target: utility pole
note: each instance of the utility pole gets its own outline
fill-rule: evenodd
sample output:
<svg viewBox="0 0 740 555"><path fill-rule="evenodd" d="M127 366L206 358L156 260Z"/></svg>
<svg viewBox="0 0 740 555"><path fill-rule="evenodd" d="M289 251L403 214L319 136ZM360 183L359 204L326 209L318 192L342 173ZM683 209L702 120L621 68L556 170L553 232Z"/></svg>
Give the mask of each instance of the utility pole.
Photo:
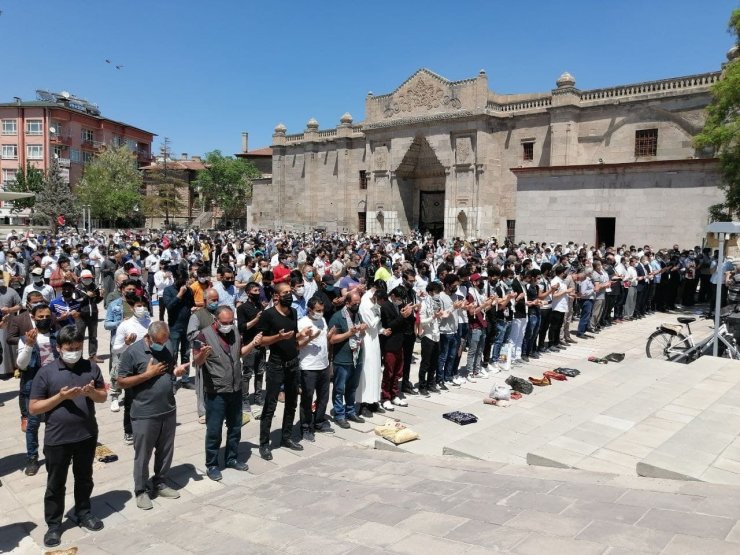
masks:
<svg viewBox="0 0 740 555"><path fill-rule="evenodd" d="M168 137L164 137L162 145L160 150L163 157L164 167L163 165L164 182L165 192L167 187L168 169L167 164L168 158L170 154L170 141ZM166 198L165 200L165 225L169 225L169 208L168 203Z"/></svg>

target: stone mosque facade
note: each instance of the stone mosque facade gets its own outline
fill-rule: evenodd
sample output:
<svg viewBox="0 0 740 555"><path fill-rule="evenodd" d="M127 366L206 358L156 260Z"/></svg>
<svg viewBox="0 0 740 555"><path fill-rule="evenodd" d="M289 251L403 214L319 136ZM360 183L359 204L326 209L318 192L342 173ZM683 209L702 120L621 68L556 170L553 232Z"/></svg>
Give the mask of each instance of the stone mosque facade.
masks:
<svg viewBox="0 0 740 555"><path fill-rule="evenodd" d="M391 93L366 96L364 121L356 124L346 112L334 128L322 129L313 117L300 134L288 134L284 124L276 125L273 137L272 177L255 184L248 224L250 228L358 232L381 235L419 230L441 237L510 237L520 240L652 245L656 247L700 245L708 219L708 207L722 200L717 160L710 153L695 149L692 139L703 127L711 86L721 78L718 72L591 90L580 90L570 73L561 75L552 91L527 94L501 94L491 90L485 70L469 80L453 81L421 68Z"/></svg>

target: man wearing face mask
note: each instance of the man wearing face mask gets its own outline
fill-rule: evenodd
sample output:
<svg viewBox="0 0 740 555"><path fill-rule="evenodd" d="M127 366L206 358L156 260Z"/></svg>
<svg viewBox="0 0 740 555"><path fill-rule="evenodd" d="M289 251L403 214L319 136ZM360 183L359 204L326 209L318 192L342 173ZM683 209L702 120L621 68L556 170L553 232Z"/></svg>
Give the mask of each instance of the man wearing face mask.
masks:
<svg viewBox="0 0 740 555"><path fill-rule="evenodd" d="M53 313L60 325L75 325L80 316L80 312L82 296L77 292L75 283L66 279L62 284L60 293L50 304Z"/></svg>
<svg viewBox="0 0 740 555"><path fill-rule="evenodd" d="M242 396L243 410L253 413L256 419L261 413L261 409L253 411L249 398L249 385L253 375L255 379L253 401L260 408L262 404L262 385L266 353L264 347L257 347L242 359L242 377L243 381ZM249 344L257 334L257 328L263 309L260 294L259 283L251 282L246 285L247 300L237 308L237 316L239 331L242 337L242 344Z"/></svg>
<svg viewBox="0 0 740 555"><path fill-rule="evenodd" d="M307 313L307 299L305 296L305 288L302 277L295 277L291 278L291 288L293 296L292 304L292 308L296 310L298 319L305 317Z"/></svg>
<svg viewBox="0 0 740 555"><path fill-rule="evenodd" d="M166 323L157 321L151 324L144 338L136 342L121 356L118 372L119 385L132 397L131 418L134 441L134 492L138 509L147 510L152 508L148 482L150 457L155 453L154 472L152 479L151 495L172 499L179 498L179 493L167 485L166 476L173 460L176 423L176 409L175 396L171 385L172 379L182 375L189 368L189 362L176 367L174 357L168 348L169 330Z"/></svg>
<svg viewBox="0 0 740 555"><path fill-rule="evenodd" d="M126 303L132 308L132 315L121 322L116 331L112 347L112 353L121 357L126 350L133 344L145 336L151 322L145 298L134 293L126 296ZM133 434L131 420L130 416L131 396L127 395L124 398L124 442L130 446L133 442Z"/></svg>
<svg viewBox="0 0 740 555"><path fill-rule="evenodd" d="M31 327L18 341L18 349L17 366L21 370L20 389L19 397L26 405L25 409L27 414L33 380L38 370L43 366L52 362L59 356L56 347L56 340L52 333L52 323L51 312L47 303L41 302L31 309L30 314ZM38 433L40 422L38 416L28 415L26 419L25 434L27 454L27 461L25 471L26 476L34 476L39 470L38 456Z"/></svg>
<svg viewBox="0 0 740 555"><path fill-rule="evenodd" d="M210 280L210 269L205 266L201 266L196 270L197 279L189 285L193 293L195 306L200 307L205 307L205 291L211 287Z"/></svg>
<svg viewBox="0 0 740 555"><path fill-rule="evenodd" d="M186 334L188 341L192 344L193 341L202 330L213 324L215 318L215 314L219 306L218 293L215 289L211 288L205 291L205 298L206 306L195 310L190 316L188 321ZM205 413L206 409L205 404L205 397L203 376L200 368L196 366L195 384L194 387L189 383L191 378L186 374L183 378L181 383L183 388L190 389L195 389L197 400L197 412L200 423L205 424ZM249 417L246 415L244 424L248 423Z"/></svg>
<svg viewBox="0 0 740 555"><path fill-rule="evenodd" d="M235 283L235 277L233 269L228 266L220 266L217 273L221 275L221 280L215 283L213 287L218 293L219 297L219 305L228 306L235 312L242 301L242 295Z"/></svg>
<svg viewBox="0 0 740 555"><path fill-rule="evenodd" d="M101 362L96 355L98 347L97 335L98 321L98 304L102 299L102 291L95 285L93 275L90 270L83 270L80 274L80 282L77 288L77 292L80 299L80 317L76 322L78 329L82 335L87 331L89 341L88 345L89 359L94 362L99 363Z"/></svg>
<svg viewBox="0 0 740 555"><path fill-rule="evenodd" d="M217 308L212 325L206 327L198 334L193 342L193 361L196 366L201 368L205 393L206 423L205 453L207 474L211 480L218 481L222 479L218 457L225 422L227 431L224 462L226 467L241 471L249 470L247 464L238 460L238 448L241 437L242 417L242 369L241 358L260 344L263 335L257 334L249 344L242 346L241 339L235 325L234 312L228 307L222 306Z"/></svg>
<svg viewBox="0 0 740 555"><path fill-rule="evenodd" d="M42 268L37 266L32 270L30 275L31 279L31 283L25 287L22 297L22 302L24 305L27 301L27 296L29 292L36 291L42 294L46 302L49 303L55 298L55 292L52 287L44 283L43 275L44 271Z"/></svg>
<svg viewBox="0 0 740 555"><path fill-rule="evenodd" d="M415 327L416 321L416 312L420 306L417 303L417 297L414 287L416 276L416 272L412 269L408 269L403 272L403 282L402 286L406 292L405 304L412 307L411 313L405 317L405 322L403 346L403 376L401 388L402 394L415 395L419 394L418 390L412 383L410 379L410 371L413 355L413 350L416 339Z"/></svg>
<svg viewBox="0 0 740 555"><path fill-rule="evenodd" d="M364 423L364 419L356 414L356 391L362 371L362 341L368 325L363 323L358 315L361 298L359 292L353 292L349 294L346 306L340 311L335 313L328 324L330 328L336 330L328 340L333 349L333 363L334 367L333 386L333 403L335 423L342 428L350 428L349 422Z"/></svg>
<svg viewBox="0 0 740 555"><path fill-rule="evenodd" d="M44 545L49 548L59 545L61 538L61 525L64 512L65 486L70 465L74 475L75 516L79 526L91 531L100 531L104 524L91 513L90 499L93 488L92 473L98 434L94 403L104 403L107 396L102 375L98 366L82 358L82 340L74 326L67 326L57 334L57 347L60 357L41 367L34 378L28 412L32 415L45 414L44 452L47 474L47 482L44 500L44 514L48 529L44 536Z"/></svg>
<svg viewBox="0 0 740 555"><path fill-rule="evenodd" d="M5 262L2 266L2 275L9 287L18 293L19 297L23 294L23 290L25 281L23 265L17 261L16 252L10 252L6 258Z"/></svg>
<svg viewBox="0 0 740 555"><path fill-rule="evenodd" d="M307 264L303 267L304 289L304 298L309 300L316 294L318 290L318 286L316 281L314 277L315 275L313 267Z"/></svg>
<svg viewBox="0 0 740 555"><path fill-rule="evenodd" d="M271 460L272 456L269 443L271 424L278 401L281 384L284 384L285 403L283 417L281 446L293 450L301 451L304 447L292 439L293 422L297 405L299 382L299 368L298 349L309 342L308 328L299 334L297 327L298 318L296 312L292 307L293 297L289 284L285 282L275 283L274 306L264 310L257 325L258 331L263 334L262 344L270 347L270 357L266 366L266 388L265 405L261 416L260 429L260 456L266 460Z"/></svg>

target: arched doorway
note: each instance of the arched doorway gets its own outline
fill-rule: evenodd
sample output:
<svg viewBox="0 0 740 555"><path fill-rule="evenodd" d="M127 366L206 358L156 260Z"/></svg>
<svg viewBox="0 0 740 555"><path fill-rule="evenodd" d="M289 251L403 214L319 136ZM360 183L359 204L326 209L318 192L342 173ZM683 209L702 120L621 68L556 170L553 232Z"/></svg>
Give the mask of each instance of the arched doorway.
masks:
<svg viewBox="0 0 740 555"><path fill-rule="evenodd" d="M436 238L440 238L444 235L445 205L445 186L446 172L433 149L425 138L419 135L413 141L398 167L396 171L400 194L406 219L410 230L417 229L423 233L430 233Z"/></svg>

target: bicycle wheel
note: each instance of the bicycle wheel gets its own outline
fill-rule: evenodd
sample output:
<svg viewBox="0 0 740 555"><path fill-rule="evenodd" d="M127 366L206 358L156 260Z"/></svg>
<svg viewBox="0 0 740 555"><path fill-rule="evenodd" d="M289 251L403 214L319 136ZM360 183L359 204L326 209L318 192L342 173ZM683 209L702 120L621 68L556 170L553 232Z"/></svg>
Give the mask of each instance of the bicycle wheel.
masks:
<svg viewBox="0 0 740 555"><path fill-rule="evenodd" d="M681 334L674 335L662 330L657 330L649 336L646 346L646 353L648 358L652 358L669 361L687 363L689 362L689 357L684 353L690 348L685 336Z"/></svg>

